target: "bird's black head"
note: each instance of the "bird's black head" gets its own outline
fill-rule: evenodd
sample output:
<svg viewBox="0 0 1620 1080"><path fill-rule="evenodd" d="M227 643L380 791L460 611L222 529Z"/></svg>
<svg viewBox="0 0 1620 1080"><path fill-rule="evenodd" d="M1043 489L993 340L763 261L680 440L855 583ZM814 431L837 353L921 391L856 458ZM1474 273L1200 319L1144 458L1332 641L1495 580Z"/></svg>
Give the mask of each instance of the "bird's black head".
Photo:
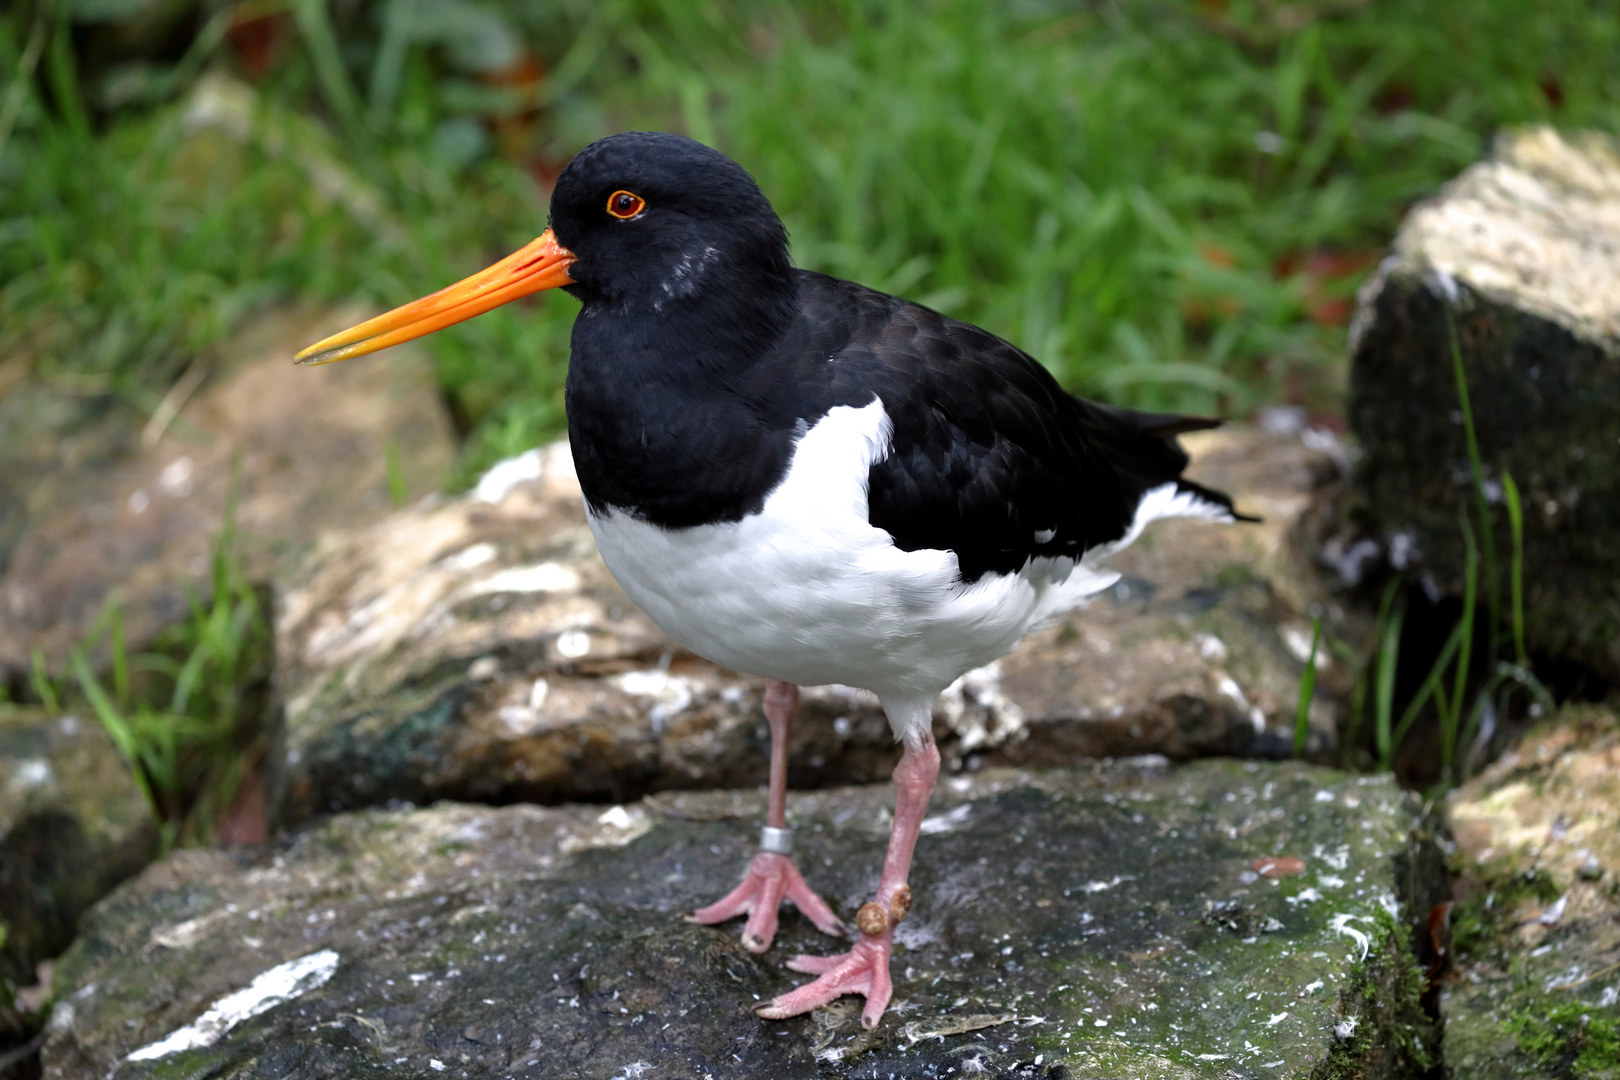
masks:
<svg viewBox="0 0 1620 1080"><path fill-rule="evenodd" d="M672 377L690 369L730 370L761 355L792 318L797 292L783 226L751 176L724 155L693 140L665 133L632 132L601 139L582 150L560 174L551 203L553 227L517 252L460 282L318 342L297 355L299 363L329 363L395 345L544 289L564 287L585 304L574 331L574 366L618 360L665 361Z"/></svg>
<svg viewBox="0 0 1620 1080"><path fill-rule="evenodd" d="M751 296L791 295L793 280L785 230L762 192L747 172L720 152L680 135L652 132L630 132L604 138L583 149L560 174L551 201L552 228L558 242L575 255L567 289L589 306L597 302L627 312L658 312L691 307L745 287Z"/></svg>

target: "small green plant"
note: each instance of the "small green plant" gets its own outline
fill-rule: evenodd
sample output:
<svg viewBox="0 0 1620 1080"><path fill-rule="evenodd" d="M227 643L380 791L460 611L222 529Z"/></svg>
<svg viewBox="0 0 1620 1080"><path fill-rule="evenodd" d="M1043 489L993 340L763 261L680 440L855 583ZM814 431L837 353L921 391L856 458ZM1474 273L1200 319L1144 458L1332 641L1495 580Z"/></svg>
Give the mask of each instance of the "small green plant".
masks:
<svg viewBox="0 0 1620 1080"><path fill-rule="evenodd" d="M240 780L244 755L252 752L248 694L267 672L270 634L260 598L241 570L234 553L234 523L228 510L225 530L214 543L208 592L188 588L189 618L159 636L152 649L130 657L125 644L123 621L117 601L108 604L89 640L72 653L69 666L86 703L127 761L160 826L163 847L210 840L214 824L233 799ZM110 686L94 671L89 657L104 649L108 658Z"/></svg>
<svg viewBox="0 0 1620 1080"><path fill-rule="evenodd" d="M56 680L50 674L42 650L37 647L32 651L32 669L30 677L30 684L36 696L48 713L58 716L61 712L61 691Z"/></svg>
<svg viewBox="0 0 1620 1080"><path fill-rule="evenodd" d="M1544 1068L1575 1080L1610 1080L1620 1074L1620 1025L1608 1011L1576 1002L1558 1004L1524 1011L1503 1021L1503 1030L1514 1036L1519 1052Z"/></svg>
<svg viewBox="0 0 1620 1080"><path fill-rule="evenodd" d="M1433 707L1439 729L1442 783L1460 782L1465 764L1459 759L1476 735L1483 716L1505 686L1519 687L1550 713L1555 706L1550 694L1529 668L1523 613L1523 518L1518 488L1510 473L1503 472L1502 487L1511 543L1509 563L1510 603L1506 628L1503 624L1495 528L1456 326L1450 311L1446 311L1451 360L1470 471L1472 516L1468 507L1459 507L1458 528L1464 542L1462 611L1416 691L1397 719L1394 714L1394 694L1405 615L1404 577L1397 575L1386 584L1375 625L1375 653L1371 672L1374 740L1379 768L1389 771L1395 754L1426 707ZM1475 664L1474 646L1483 633L1487 650L1483 664ZM1501 658L1501 651L1511 641L1512 659ZM1481 577L1484 585L1483 617L1480 608ZM1355 706L1358 720L1365 696Z"/></svg>
<svg viewBox="0 0 1620 1080"><path fill-rule="evenodd" d="M1480 877L1481 887L1457 903L1451 915L1451 941L1454 952L1460 956L1481 956L1487 951L1511 946L1513 929L1523 915L1521 908L1527 904L1545 905L1557 899L1565 891L1547 871L1533 867L1522 870L1504 867L1499 863L1471 869Z"/></svg>

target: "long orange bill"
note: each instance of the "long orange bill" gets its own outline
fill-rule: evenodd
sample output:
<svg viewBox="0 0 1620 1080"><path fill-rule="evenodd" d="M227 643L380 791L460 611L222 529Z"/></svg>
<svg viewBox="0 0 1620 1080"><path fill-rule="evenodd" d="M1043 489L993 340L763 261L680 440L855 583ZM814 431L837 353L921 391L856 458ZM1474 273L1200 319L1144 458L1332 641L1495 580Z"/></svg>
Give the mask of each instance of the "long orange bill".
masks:
<svg viewBox="0 0 1620 1080"><path fill-rule="evenodd" d="M295 363L302 365L318 365L349 359L408 341L465 320L532 293L568 284L572 280L567 270L577 257L558 243L549 228L541 236L499 262L459 282L331 336L297 353Z"/></svg>

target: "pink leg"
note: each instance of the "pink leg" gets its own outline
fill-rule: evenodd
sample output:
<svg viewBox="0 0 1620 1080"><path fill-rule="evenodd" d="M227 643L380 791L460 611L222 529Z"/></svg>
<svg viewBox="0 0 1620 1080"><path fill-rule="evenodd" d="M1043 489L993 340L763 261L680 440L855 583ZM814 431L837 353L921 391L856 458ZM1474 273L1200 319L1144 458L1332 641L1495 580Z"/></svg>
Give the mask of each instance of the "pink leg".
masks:
<svg viewBox="0 0 1620 1080"><path fill-rule="evenodd" d="M763 851L755 856L741 884L722 899L685 916L690 922L715 924L745 913L749 916L742 935L743 947L760 954L769 948L778 926L778 907L783 899L789 900L822 931L838 937L845 936L843 924L820 897L806 885L790 855ZM771 679L766 686L764 706L772 737L767 820L767 828L785 831L786 769L789 731L798 706L798 688L792 684Z"/></svg>
<svg viewBox="0 0 1620 1080"><path fill-rule="evenodd" d="M815 1009L846 993L860 993L867 997L861 1025L869 1030L877 1025L893 992L888 970L895 924L905 917L912 901L907 879L912 856L940 764L939 754L930 734L913 741L908 738L894 774L896 793L895 817L876 900L863 906L856 918L860 936L850 953L835 957L796 956L788 966L820 977L756 1008L758 1014L769 1019L781 1019Z"/></svg>

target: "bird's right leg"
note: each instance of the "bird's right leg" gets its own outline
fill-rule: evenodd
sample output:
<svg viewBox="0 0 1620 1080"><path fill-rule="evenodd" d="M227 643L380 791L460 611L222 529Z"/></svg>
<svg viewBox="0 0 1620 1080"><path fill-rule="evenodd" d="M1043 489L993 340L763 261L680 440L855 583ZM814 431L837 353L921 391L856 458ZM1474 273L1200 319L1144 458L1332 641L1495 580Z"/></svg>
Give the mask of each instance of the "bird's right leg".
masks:
<svg viewBox="0 0 1620 1080"><path fill-rule="evenodd" d="M763 707L772 733L767 822L761 834L761 850L754 858L741 884L721 900L684 916L690 921L703 924L719 923L744 913L749 916L742 935L743 947L760 954L769 948L778 926L778 906L783 899L789 900L824 933L844 938L846 929L826 903L805 883L791 857L792 833L785 824L787 754L790 728L798 707L799 689L793 684L771 679L766 684Z"/></svg>

